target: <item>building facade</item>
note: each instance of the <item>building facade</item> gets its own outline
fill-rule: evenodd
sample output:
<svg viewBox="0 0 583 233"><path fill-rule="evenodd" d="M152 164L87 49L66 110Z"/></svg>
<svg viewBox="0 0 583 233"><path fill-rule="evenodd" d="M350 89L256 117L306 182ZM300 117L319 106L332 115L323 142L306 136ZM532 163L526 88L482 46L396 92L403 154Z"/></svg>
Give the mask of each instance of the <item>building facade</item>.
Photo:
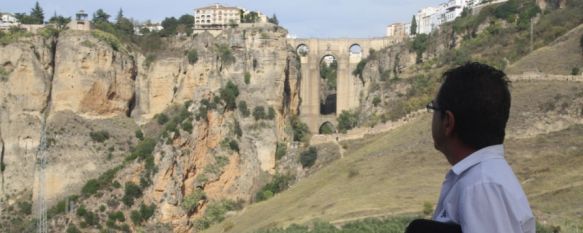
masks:
<svg viewBox="0 0 583 233"><path fill-rule="evenodd" d="M446 3L443 3L437 6L424 8L418 11L415 15L417 26L416 34L428 34L437 29L441 25L445 23L454 21L456 18L460 17L465 9L472 10L472 9L482 7L486 5L504 2L508 0L450 0Z"/></svg>
<svg viewBox="0 0 583 233"><path fill-rule="evenodd" d="M395 41L401 41L406 38L410 35L410 30L411 24L409 23L395 23L388 26L387 27L386 37L391 37L395 39Z"/></svg>
<svg viewBox="0 0 583 233"><path fill-rule="evenodd" d="M194 12L195 23L194 29L197 30L219 29L224 29L232 25L237 25L241 23L241 9L234 7L229 7L218 4L216 4L209 6L195 9Z"/></svg>
<svg viewBox="0 0 583 233"><path fill-rule="evenodd" d="M7 30L12 27L18 27L20 24L14 15L9 13L0 13L0 30Z"/></svg>

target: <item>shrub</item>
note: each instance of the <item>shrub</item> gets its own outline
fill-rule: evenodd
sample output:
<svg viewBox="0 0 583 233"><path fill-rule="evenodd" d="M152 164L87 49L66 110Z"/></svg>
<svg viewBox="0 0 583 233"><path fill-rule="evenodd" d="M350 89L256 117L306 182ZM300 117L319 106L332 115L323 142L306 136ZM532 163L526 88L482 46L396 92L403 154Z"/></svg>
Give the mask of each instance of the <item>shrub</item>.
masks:
<svg viewBox="0 0 583 233"><path fill-rule="evenodd" d="M220 90L220 97L223 101L225 104L225 109L228 110L233 110L237 107L236 103L236 99L239 95L239 90L237 86L232 82L228 81L227 85Z"/></svg>
<svg viewBox="0 0 583 233"><path fill-rule="evenodd" d="M266 119L272 120L275 119L276 112L275 111L273 107L269 107L268 109L268 113L267 114Z"/></svg>
<svg viewBox="0 0 583 233"><path fill-rule="evenodd" d="M356 113L352 113L347 111L343 111L338 118L338 128L339 132L344 133L353 128L357 125L358 121Z"/></svg>
<svg viewBox="0 0 583 233"><path fill-rule="evenodd" d="M156 207L156 205L152 203L149 206L142 203L140 207L140 212L142 219L142 221L145 221L149 219L154 214Z"/></svg>
<svg viewBox="0 0 583 233"><path fill-rule="evenodd" d="M182 129L183 129L188 132L191 133L192 133L193 127L192 123L187 121L188 122L183 122L181 125Z"/></svg>
<svg viewBox="0 0 583 233"><path fill-rule="evenodd" d="M229 148L234 151L239 152L239 146L237 141L233 139L233 141L232 139L229 143Z"/></svg>
<svg viewBox="0 0 583 233"><path fill-rule="evenodd" d="M243 134L239 121L235 120L234 123L234 132L236 136L240 138L242 135Z"/></svg>
<svg viewBox="0 0 583 233"><path fill-rule="evenodd" d="M573 76L578 75L579 75L580 71L580 69L576 67L572 69L571 74L571 75L575 75Z"/></svg>
<svg viewBox="0 0 583 233"><path fill-rule="evenodd" d="M156 55L152 54L148 54L144 61L144 66L146 67L150 67L150 66L156 59Z"/></svg>
<svg viewBox="0 0 583 233"><path fill-rule="evenodd" d="M257 106L254 108L253 115L256 121L258 120L265 119L266 117L265 108L262 106Z"/></svg>
<svg viewBox="0 0 583 233"><path fill-rule="evenodd" d="M75 224L71 223L67 228L66 233L81 233L81 231L77 228Z"/></svg>
<svg viewBox="0 0 583 233"><path fill-rule="evenodd" d="M381 102L381 100L379 96L375 96L372 102L375 107L377 107Z"/></svg>
<svg viewBox="0 0 583 233"><path fill-rule="evenodd" d="M228 200L223 200L210 203L204 214L204 215L201 219L197 220L196 225L199 230L203 230L209 227L213 224L221 222L225 219L225 214L229 211L240 209L240 205L238 205L234 201Z"/></svg>
<svg viewBox="0 0 583 233"><path fill-rule="evenodd" d="M98 30L92 30L91 33L94 37L109 44L112 48L113 50L118 51L122 48L122 44L118 38L114 35L110 33L103 31L96 29Z"/></svg>
<svg viewBox="0 0 583 233"><path fill-rule="evenodd" d="M195 64L198 60L198 54L197 50L193 49L193 50L188 51L187 57L188 57L189 64Z"/></svg>
<svg viewBox="0 0 583 233"><path fill-rule="evenodd" d="M109 139L110 136L108 132L104 130L100 130L102 131L92 132L90 132L90 136L93 141L101 143L108 139Z"/></svg>
<svg viewBox="0 0 583 233"><path fill-rule="evenodd" d="M130 181L125 184L124 196L122 199L123 203L127 206L132 206L134 202L133 202L135 198L137 198L141 197L142 193L142 191L140 187L134 183Z"/></svg>
<svg viewBox="0 0 583 233"><path fill-rule="evenodd" d="M153 151L154 151L156 144L155 140L150 138L146 138L138 143L138 144L133 150L131 154L128 158L127 160L132 160L136 158L144 159L149 156L151 156Z"/></svg>
<svg viewBox="0 0 583 233"><path fill-rule="evenodd" d="M320 128L319 133L322 134L334 134L336 131L331 123L324 123Z"/></svg>
<svg viewBox="0 0 583 233"><path fill-rule="evenodd" d="M119 211L115 212L113 212L108 215L108 219L114 221L124 222L126 220L124 215L123 212Z"/></svg>
<svg viewBox="0 0 583 233"><path fill-rule="evenodd" d="M99 189L100 184L99 183L96 179L90 179L82 188L81 193L86 196L89 196L95 194Z"/></svg>
<svg viewBox="0 0 583 233"><path fill-rule="evenodd" d="M295 177L291 175L288 175L276 174L271 181L263 187L261 189L256 195L256 198L255 196L257 202L269 199L270 197L287 189L291 184Z"/></svg>
<svg viewBox="0 0 583 233"><path fill-rule="evenodd" d="M140 225L142 220L142 217L139 211L135 210L132 210L130 214L130 218L135 225Z"/></svg>
<svg viewBox="0 0 583 233"><path fill-rule="evenodd" d="M6 164L2 161L0 161L0 172L4 172L6 167Z"/></svg>
<svg viewBox="0 0 583 233"><path fill-rule="evenodd" d="M359 77L362 81L363 79L363 77L362 77L364 69L368 61L366 60L368 59L362 59L357 65L357 66L353 72L352 73L353 75Z"/></svg>
<svg viewBox="0 0 583 233"><path fill-rule="evenodd" d="M250 84L251 74L248 72L246 72L244 76L244 80L245 84Z"/></svg>
<svg viewBox="0 0 583 233"><path fill-rule="evenodd" d="M144 140L144 136L142 131L139 129L138 128L135 132L136 139L137 138L140 140Z"/></svg>
<svg viewBox="0 0 583 233"><path fill-rule="evenodd" d="M308 150L301 153L300 158L300 163L301 163L303 168L308 168L314 165L318 155L317 154L317 149L314 147L309 147L309 149Z"/></svg>
<svg viewBox="0 0 583 233"><path fill-rule="evenodd" d="M196 210L196 206L197 207L199 202L205 199L206 199L206 195L202 190L198 189L197 190L184 198L182 203L181 205L184 210L189 213L190 213Z"/></svg>
<svg viewBox="0 0 583 233"><path fill-rule="evenodd" d="M279 160L284 157L287 153L287 147L286 143L282 143L278 142L276 146L276 152L275 154L276 160Z"/></svg>
<svg viewBox="0 0 583 233"><path fill-rule="evenodd" d="M227 67L236 62L236 59L232 52L230 48L227 44L222 44L220 45L216 45L216 52L218 53L220 61L221 61L221 70L223 66Z"/></svg>
<svg viewBox="0 0 583 233"><path fill-rule="evenodd" d="M239 101L239 103L238 107L240 112L243 117L248 117L250 114L250 112L245 101Z"/></svg>
<svg viewBox="0 0 583 233"><path fill-rule="evenodd" d="M300 141L305 142L309 141L310 132L308 127L306 123L301 122L297 116L293 116L291 119L291 123L293 134L293 140L296 141Z"/></svg>
<svg viewBox="0 0 583 233"><path fill-rule="evenodd" d="M18 202L17 204L20 210L20 213L27 215L30 215L32 212L32 204L29 202L23 201L25 202Z"/></svg>
<svg viewBox="0 0 583 233"><path fill-rule="evenodd" d="M84 222L89 225L94 226L99 224L99 217L94 213L90 211L87 211L83 216Z"/></svg>
<svg viewBox="0 0 583 233"><path fill-rule="evenodd" d="M163 125L169 121L169 120L168 116L162 113L158 115L157 120L157 121L159 125Z"/></svg>
<svg viewBox="0 0 583 233"><path fill-rule="evenodd" d="M87 214L87 210L86 210L84 205L80 205L77 209L76 214L77 216L82 217L86 215Z"/></svg>

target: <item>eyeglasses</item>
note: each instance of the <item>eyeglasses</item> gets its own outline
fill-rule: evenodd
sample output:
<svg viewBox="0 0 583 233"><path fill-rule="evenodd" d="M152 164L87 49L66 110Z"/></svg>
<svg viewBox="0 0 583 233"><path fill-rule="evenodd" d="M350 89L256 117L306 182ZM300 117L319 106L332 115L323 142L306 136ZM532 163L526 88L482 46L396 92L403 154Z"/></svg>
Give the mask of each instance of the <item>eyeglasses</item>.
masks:
<svg viewBox="0 0 583 233"><path fill-rule="evenodd" d="M438 111L442 111L444 110L436 106L435 105L432 100L431 102L429 102L426 106L426 108L428 112Z"/></svg>

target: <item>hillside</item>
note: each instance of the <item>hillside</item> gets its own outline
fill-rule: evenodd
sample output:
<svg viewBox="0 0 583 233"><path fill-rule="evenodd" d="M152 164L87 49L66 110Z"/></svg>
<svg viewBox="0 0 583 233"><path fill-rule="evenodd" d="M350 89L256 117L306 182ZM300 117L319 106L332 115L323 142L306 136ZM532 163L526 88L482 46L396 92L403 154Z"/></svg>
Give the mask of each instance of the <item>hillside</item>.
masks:
<svg viewBox="0 0 583 233"><path fill-rule="evenodd" d="M430 113L414 120L405 126L384 134L371 136L359 141L342 142L347 150L343 158L338 160L307 179L300 182L285 192L267 201L253 205L206 232L234 232L253 232L261 228L289 225L293 223L304 224L317 219L338 224L369 217L412 215L420 214L426 201L435 204L438 197L440 185L449 167L443 156L433 149L430 133ZM523 137L515 132L533 127L541 122L534 120L545 116L547 127L554 128L551 116L562 116L582 119L583 83L551 82L515 82L512 87L513 103L509 128L509 138L506 142L507 158L523 185L538 219L542 223L566 226L574 224L583 225L580 221L582 208L580 195L583 191L583 184L577 181L583 180L583 175L579 172L583 164L583 121L564 123L565 129L549 133L541 130L529 137ZM563 91L564 98L579 101L574 105L566 106L564 111L541 111L541 106L552 100L556 91ZM541 96L533 100L532 96Z"/></svg>
<svg viewBox="0 0 583 233"><path fill-rule="evenodd" d="M580 44L581 38L583 38L583 25L579 25L579 26L557 39L548 46L536 50L514 63L507 68L507 72L510 74L518 74L528 72L538 72L552 74L570 75L573 68L583 69L583 49Z"/></svg>
<svg viewBox="0 0 583 233"><path fill-rule="evenodd" d="M384 134L371 136L359 141L341 142L348 149L343 158L336 161L310 178L300 182L285 192L267 201L253 205L206 232L222 232L225 228L230 229L224 232L252 232L261 228L280 226L286 226L293 223L303 224L318 219L339 224L369 217L412 215L420 214L426 201L435 205L443 178L449 167L443 156L433 149L429 131L430 123L430 113L414 120L405 126ZM577 224L581 226L582 210L583 175L579 172L583 164L583 125L580 119L583 117L583 108L578 104L567 108L574 110L573 114L554 112L541 113L540 108L549 99L541 98L533 101L531 96L548 96L562 90L565 98L583 100L583 83L549 82L542 83L518 82L513 84L513 106L509 128L509 138L506 142L507 158L522 183L537 217L540 223L562 225ZM535 136L518 139L513 129L533 126L540 123L537 119L542 114L560 116L572 115L580 120L576 122L564 123L565 128L551 133L541 132ZM547 121L547 125L553 129L552 122Z"/></svg>

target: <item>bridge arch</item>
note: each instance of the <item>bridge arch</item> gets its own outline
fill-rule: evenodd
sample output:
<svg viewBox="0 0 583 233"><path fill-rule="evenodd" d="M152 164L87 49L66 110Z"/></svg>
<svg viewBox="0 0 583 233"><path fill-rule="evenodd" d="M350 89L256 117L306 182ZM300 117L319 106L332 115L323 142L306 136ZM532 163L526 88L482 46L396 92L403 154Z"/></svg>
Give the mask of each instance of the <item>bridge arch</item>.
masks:
<svg viewBox="0 0 583 233"><path fill-rule="evenodd" d="M338 58L331 53L326 53L320 60L319 68L320 78L319 82L320 98L320 115L327 115L336 114L337 108L337 87L338 65Z"/></svg>
<svg viewBox="0 0 583 233"><path fill-rule="evenodd" d="M329 122L331 121L326 121L320 125L318 133L321 134L332 134L337 133L337 130L333 123Z"/></svg>
<svg viewBox="0 0 583 233"><path fill-rule="evenodd" d="M308 56L310 48L309 47L309 46L303 43L301 44L300 44L296 47L296 51L299 56L304 57Z"/></svg>
<svg viewBox="0 0 583 233"><path fill-rule="evenodd" d="M357 43L353 43L348 49L350 54L361 54L363 53L363 49L361 45Z"/></svg>
<svg viewBox="0 0 583 233"><path fill-rule="evenodd" d="M300 56L300 74L301 82L300 93L301 103L299 112L301 120L308 124L311 132L318 132L323 123L328 121L335 125L337 116L343 111L355 108L359 105L359 97L364 88L361 81L353 76L352 72L363 58L367 57L370 49L379 50L395 43L394 39L388 38L367 38L363 39L353 38L322 39L308 38L291 38L287 40L289 45L296 50ZM321 77L321 63L323 58L328 55L333 56L337 63L337 80L336 93L331 93L321 88L324 81ZM334 96L336 100L335 111L322 111L321 102L329 103Z"/></svg>

